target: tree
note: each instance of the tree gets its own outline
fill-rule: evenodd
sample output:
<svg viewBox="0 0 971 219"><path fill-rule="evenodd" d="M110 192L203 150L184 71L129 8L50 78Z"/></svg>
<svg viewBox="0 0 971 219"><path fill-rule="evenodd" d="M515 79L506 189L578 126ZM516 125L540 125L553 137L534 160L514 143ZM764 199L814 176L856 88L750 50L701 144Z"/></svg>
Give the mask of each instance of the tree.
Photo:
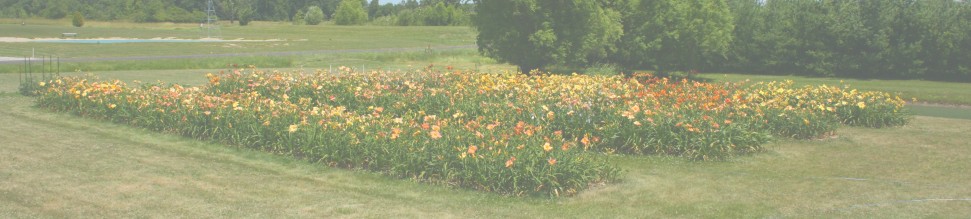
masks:
<svg viewBox="0 0 971 219"><path fill-rule="evenodd" d="M374 19L374 18L378 17L378 13L380 6L380 4L378 0L371 0L369 4L368 5L368 15L370 19Z"/></svg>
<svg viewBox="0 0 971 219"><path fill-rule="evenodd" d="M444 26L449 25L450 21L449 20L450 15L449 8L447 8L443 2L439 2L433 7L425 8L424 13L424 20L425 25L434 26Z"/></svg>
<svg viewBox="0 0 971 219"><path fill-rule="evenodd" d="M967 51L969 47L964 47L971 38L971 23L968 19L969 7L967 2L943 1L928 1L923 3L923 10L919 13L924 19L923 24L927 29L922 38L922 42L924 64L928 69L926 77L939 80L954 80L971 81L971 66L968 62L971 57Z"/></svg>
<svg viewBox="0 0 971 219"><path fill-rule="evenodd" d="M22 25L26 25L26 18L30 17L29 16L28 12L25 10L21 8L22 9L17 10L17 17L21 19L22 23Z"/></svg>
<svg viewBox="0 0 971 219"><path fill-rule="evenodd" d="M406 0L403 4L404 8L409 9L415 9L419 7L420 5L418 1L416 0Z"/></svg>
<svg viewBox="0 0 971 219"><path fill-rule="evenodd" d="M524 73L553 64L568 66L581 67L604 57L606 53L622 35L619 13L603 7L599 2L589 1L555 0L479 0L475 8L476 12L473 18L473 25L478 31L477 42L481 54L519 66L520 71Z"/></svg>
<svg viewBox="0 0 971 219"><path fill-rule="evenodd" d="M307 11L305 15L304 22L306 22L306 24L313 25L317 25L321 23L325 19L323 11L317 6L311 6L307 8Z"/></svg>
<svg viewBox="0 0 971 219"><path fill-rule="evenodd" d="M728 51L728 55L720 61L722 65L715 66L729 71L768 72L765 62L768 54L764 53L764 46L760 43L759 38L762 34L766 34L765 8L759 1L741 0L731 0L729 5L733 14L735 28L733 31L733 40Z"/></svg>
<svg viewBox="0 0 971 219"><path fill-rule="evenodd" d="M254 17L255 16L252 10L250 9L246 9L248 10L240 10L242 11L238 14L239 18L239 24L242 26L247 26Z"/></svg>
<svg viewBox="0 0 971 219"><path fill-rule="evenodd" d="M724 0L656 0L654 1L641 1L624 19L625 36L621 44L619 53L614 56L622 67L629 69L655 67L663 71L667 68L686 70L702 67L705 57L724 56L728 49L733 36L734 22L728 6Z"/></svg>
<svg viewBox="0 0 971 219"><path fill-rule="evenodd" d="M64 18L68 16L70 6L80 4L75 1L71 0L62 0L60 1L50 1L46 2L44 7L40 10L40 14L46 18L55 19L59 19Z"/></svg>
<svg viewBox="0 0 971 219"><path fill-rule="evenodd" d="M363 7L360 0L343 0L335 12L334 18L336 25L357 25L362 24L367 21L367 13Z"/></svg>
<svg viewBox="0 0 971 219"><path fill-rule="evenodd" d="M419 16L420 13L416 10L410 9L404 9L397 12L396 19L396 25L401 26L418 26L423 25L423 20Z"/></svg>
<svg viewBox="0 0 971 219"><path fill-rule="evenodd" d="M288 0L260 0L256 2L255 6L259 16L261 20L266 20L285 21L291 17L291 6L292 1Z"/></svg>
<svg viewBox="0 0 971 219"><path fill-rule="evenodd" d="M452 5L447 7L448 11L449 19L449 25L460 26L468 26L470 23L470 18L469 13L465 10L459 5Z"/></svg>
<svg viewBox="0 0 971 219"><path fill-rule="evenodd" d="M81 27L83 26L85 21L83 15L79 12L75 12L72 17L72 25L75 27Z"/></svg>
<svg viewBox="0 0 971 219"><path fill-rule="evenodd" d="M295 14L292 20L293 24L296 25L304 25L306 24L305 19L305 15L303 11L302 10L298 10Z"/></svg>
<svg viewBox="0 0 971 219"><path fill-rule="evenodd" d="M222 7L226 10L222 13L229 18L232 24L236 20L240 20L240 25L244 25L244 19L247 24L249 20L252 20L256 13L254 7L252 0L222 0Z"/></svg>

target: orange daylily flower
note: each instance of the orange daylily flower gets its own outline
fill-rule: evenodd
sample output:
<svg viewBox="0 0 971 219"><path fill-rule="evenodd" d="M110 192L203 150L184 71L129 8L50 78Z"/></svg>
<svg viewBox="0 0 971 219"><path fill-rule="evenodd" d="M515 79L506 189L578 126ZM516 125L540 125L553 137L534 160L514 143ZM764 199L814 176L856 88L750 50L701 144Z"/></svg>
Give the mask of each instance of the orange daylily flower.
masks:
<svg viewBox="0 0 971 219"><path fill-rule="evenodd" d="M468 148L467 152L468 154L473 155L475 154L478 148L477 146L473 145L472 145Z"/></svg>

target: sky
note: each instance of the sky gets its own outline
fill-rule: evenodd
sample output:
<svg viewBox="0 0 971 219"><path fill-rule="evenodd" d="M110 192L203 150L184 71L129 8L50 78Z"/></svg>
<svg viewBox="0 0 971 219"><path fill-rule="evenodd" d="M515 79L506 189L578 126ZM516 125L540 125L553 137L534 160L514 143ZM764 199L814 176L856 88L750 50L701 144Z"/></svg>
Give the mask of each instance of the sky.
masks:
<svg viewBox="0 0 971 219"><path fill-rule="evenodd" d="M388 3L392 3L397 4L401 2L403 0L379 0L379 3L383 5L384 4Z"/></svg>

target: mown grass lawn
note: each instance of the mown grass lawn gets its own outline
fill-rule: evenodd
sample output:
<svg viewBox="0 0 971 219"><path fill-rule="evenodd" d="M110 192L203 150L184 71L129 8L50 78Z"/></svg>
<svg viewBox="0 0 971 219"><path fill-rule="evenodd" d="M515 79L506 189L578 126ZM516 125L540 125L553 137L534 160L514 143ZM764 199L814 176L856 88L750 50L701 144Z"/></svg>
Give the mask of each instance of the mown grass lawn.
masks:
<svg viewBox="0 0 971 219"><path fill-rule="evenodd" d="M885 129L841 128L836 138L812 141L784 140L768 145L769 151L724 162L698 162L664 156L613 156L610 161L626 170L621 180L583 192L576 196L557 199L510 197L392 179L361 171L336 169L257 152L182 138L32 108L32 99L8 94L0 96L0 117L6 124L0 128L0 178L0 217L59 217L70 216L115 217L166 216L198 217L277 216L308 217L454 217L469 216L494 217L787 217L959 217L971 215L971 175L963 173L971 166L967 161L971 156L971 121L917 116L907 127Z"/></svg>
<svg viewBox="0 0 971 219"><path fill-rule="evenodd" d="M17 57L29 56L33 50L38 55L50 55L64 58L85 57L114 57L241 53L355 49L394 48L421 48L441 46L471 45L475 44L475 33L470 27L417 27L361 26L341 26L330 24L296 26L288 23L268 22L255 22L249 26L226 26L221 29L220 39L271 40L275 41L258 42L178 43L130 43L108 44L42 43L0 43L0 56ZM35 38L60 38L63 32L79 33L78 39L107 38L136 38L141 39L164 38L198 39L207 37L207 33L196 24L143 24L119 22L94 22L80 28L70 26L70 21L58 23L47 20L32 20L26 25L20 25L20 20L0 19L0 32L4 32L4 37Z"/></svg>

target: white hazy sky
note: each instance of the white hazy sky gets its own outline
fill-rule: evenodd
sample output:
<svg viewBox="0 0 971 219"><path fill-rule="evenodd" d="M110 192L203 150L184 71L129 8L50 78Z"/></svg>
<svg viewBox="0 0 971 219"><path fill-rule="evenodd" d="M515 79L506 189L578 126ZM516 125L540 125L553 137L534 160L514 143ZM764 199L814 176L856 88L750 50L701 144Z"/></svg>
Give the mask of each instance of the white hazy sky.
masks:
<svg viewBox="0 0 971 219"><path fill-rule="evenodd" d="M384 4L388 3L392 3L397 4L401 2L401 0L379 0L379 3L383 5Z"/></svg>

